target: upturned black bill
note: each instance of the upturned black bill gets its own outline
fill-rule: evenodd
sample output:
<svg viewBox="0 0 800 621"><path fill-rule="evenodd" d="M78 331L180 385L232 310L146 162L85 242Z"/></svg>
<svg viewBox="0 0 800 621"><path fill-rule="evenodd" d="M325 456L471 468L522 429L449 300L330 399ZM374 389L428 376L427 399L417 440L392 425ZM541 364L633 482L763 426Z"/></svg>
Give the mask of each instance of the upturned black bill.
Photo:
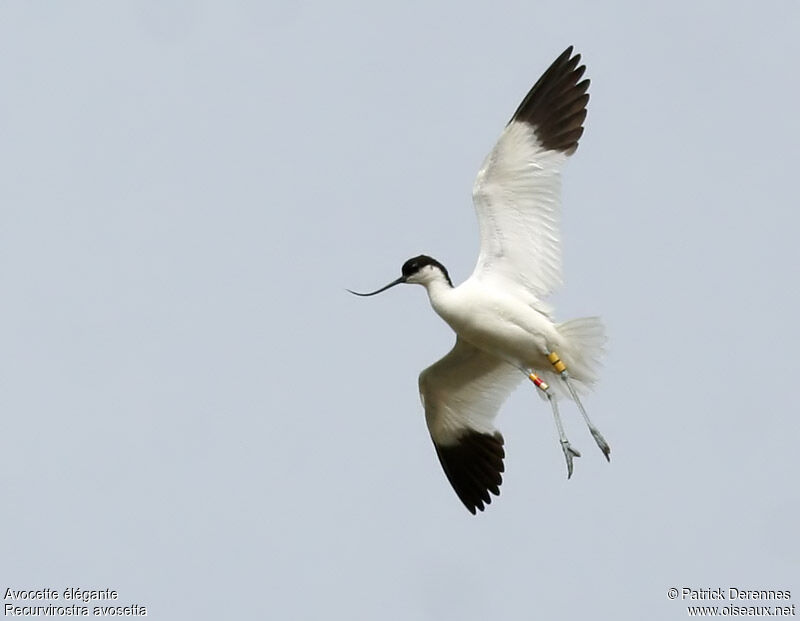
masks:
<svg viewBox="0 0 800 621"><path fill-rule="evenodd" d="M382 292L396 285L401 284L405 282L405 276L401 276L401 277L381 288L375 291L368 293L361 293L357 292L347 289L347 291L355 295L365 297L372 296Z"/></svg>

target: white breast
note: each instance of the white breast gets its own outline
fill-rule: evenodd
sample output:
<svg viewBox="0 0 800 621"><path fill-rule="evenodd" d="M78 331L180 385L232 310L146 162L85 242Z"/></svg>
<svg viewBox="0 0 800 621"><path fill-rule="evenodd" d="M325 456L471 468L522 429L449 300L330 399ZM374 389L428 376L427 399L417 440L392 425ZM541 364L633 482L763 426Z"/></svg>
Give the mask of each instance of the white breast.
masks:
<svg viewBox="0 0 800 621"><path fill-rule="evenodd" d="M469 279L459 287L439 290L431 288L429 292L433 308L461 338L475 346L508 361L515 366L530 368L535 361L537 367L544 359L544 354L549 344L554 345L559 337L554 325L546 315L538 311L518 298L480 284Z"/></svg>

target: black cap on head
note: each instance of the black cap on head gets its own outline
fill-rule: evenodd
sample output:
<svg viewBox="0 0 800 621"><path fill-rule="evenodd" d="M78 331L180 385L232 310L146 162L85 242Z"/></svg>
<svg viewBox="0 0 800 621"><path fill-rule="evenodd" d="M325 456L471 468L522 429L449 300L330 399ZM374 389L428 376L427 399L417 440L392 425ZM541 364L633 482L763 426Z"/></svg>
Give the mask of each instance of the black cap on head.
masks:
<svg viewBox="0 0 800 621"><path fill-rule="evenodd" d="M425 255L420 255L406 261L402 267L402 274L404 278L407 278L429 265L437 267L441 270L450 285L453 285L446 268L442 264L432 257Z"/></svg>
<svg viewBox="0 0 800 621"><path fill-rule="evenodd" d="M436 260L431 257L424 255L420 255L405 262L402 267L402 275L397 279L375 291L368 293L360 293L348 289L349 292L355 295L364 297L373 296L397 285L407 282L409 278L427 266L434 266L440 269L442 273L451 287L453 286L446 268Z"/></svg>

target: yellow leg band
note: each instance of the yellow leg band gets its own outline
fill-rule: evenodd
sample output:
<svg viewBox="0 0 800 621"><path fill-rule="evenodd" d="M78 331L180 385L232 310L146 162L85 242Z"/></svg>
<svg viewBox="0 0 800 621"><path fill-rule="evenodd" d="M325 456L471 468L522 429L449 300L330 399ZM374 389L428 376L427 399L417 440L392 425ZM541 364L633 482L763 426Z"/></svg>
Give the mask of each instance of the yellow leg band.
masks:
<svg viewBox="0 0 800 621"><path fill-rule="evenodd" d="M557 353L552 352L548 355L548 359L558 373L561 373L566 370L566 366L560 359Z"/></svg>

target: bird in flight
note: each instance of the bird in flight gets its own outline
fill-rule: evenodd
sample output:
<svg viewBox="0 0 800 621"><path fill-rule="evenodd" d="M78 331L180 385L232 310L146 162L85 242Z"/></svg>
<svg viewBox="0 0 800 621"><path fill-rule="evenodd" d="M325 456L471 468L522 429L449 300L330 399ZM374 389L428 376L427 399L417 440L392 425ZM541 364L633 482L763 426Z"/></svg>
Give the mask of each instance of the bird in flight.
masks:
<svg viewBox="0 0 800 621"><path fill-rule="evenodd" d="M580 456L567 439L558 409L559 397L574 400L599 448L610 462L610 447L587 414L579 397L594 384L605 340L604 326L597 316L556 323L552 318L552 308L543 301L561 282L561 251L559 233L561 168L577 149L587 111L589 79L582 79L586 68L570 46L555 60L525 96L478 173L473 188L473 199L479 223L480 251L474 273L459 286L454 286L443 263L423 254L403 263L401 277L374 292L353 294L369 297L402 283L424 285L434 310L457 334L452 351L420 373L419 388L427 425L442 467L457 495L471 513L484 509L499 492L504 468L504 439L493 423L509 394L527 377L551 407L570 479L573 472L573 458Z"/></svg>

